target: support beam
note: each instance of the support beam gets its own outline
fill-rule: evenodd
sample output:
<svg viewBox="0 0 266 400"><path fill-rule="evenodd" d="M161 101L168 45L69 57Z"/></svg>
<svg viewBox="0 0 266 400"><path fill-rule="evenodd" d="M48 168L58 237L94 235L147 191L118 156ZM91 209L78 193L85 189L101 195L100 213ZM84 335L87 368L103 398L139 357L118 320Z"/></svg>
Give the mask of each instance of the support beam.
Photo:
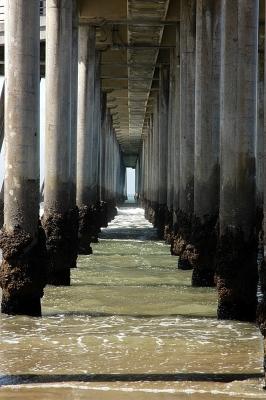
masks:
<svg viewBox="0 0 266 400"><path fill-rule="evenodd" d="M221 47L221 140L220 159L221 165L220 180L221 186L219 223L220 229L217 253L216 273L218 296L218 319L233 319L251 321L255 319L257 300L257 279L256 250L257 244L255 232L256 224L255 149L256 111L258 52L258 0L242 0L232 1L222 0Z"/></svg>
<svg viewBox="0 0 266 400"><path fill-rule="evenodd" d="M71 94L72 52L72 2L62 0L58 1L52 0L47 0L46 5L46 124L45 147L45 160L46 164L45 179L44 210L43 225L46 231L47 247L50 259L50 264L48 280L50 284L59 285L70 285L70 268L75 266L77 255L77 249L73 247L76 242L76 231L73 227L72 220L73 205L70 201L71 184L70 179L71 168L70 164L71 134Z"/></svg>
<svg viewBox="0 0 266 400"><path fill-rule="evenodd" d="M46 254L44 233L39 226L39 104L40 98L39 87L40 77L39 67L40 63L39 59L40 35L39 3L34 0L29 0L26 8L24 0L5 0L5 50L6 54L5 121L6 154L5 159L5 192L4 225L0 237L0 244L3 254L0 273L0 283L2 290L2 300L1 309L4 314L23 314L33 316L41 316L41 306L40 301L46 281L45 265L46 261Z"/></svg>
<svg viewBox="0 0 266 400"><path fill-rule="evenodd" d="M143 184L145 163L143 151L142 150L141 167L141 183L140 188L141 198L143 202L143 206L145 207L145 215L148 220L156 227L158 227L158 219L159 191L159 154L160 150L159 145L159 96L155 95L153 103L153 113L151 119L152 141L151 140L152 152L152 164L151 162L152 171L151 180L152 178L151 187L151 197L149 202L143 195Z"/></svg>
<svg viewBox="0 0 266 400"><path fill-rule="evenodd" d="M5 82L4 82L1 93L0 102L0 151L2 151L4 142L4 119L5 115L4 111L5 107ZM0 192L0 227L2 228L4 223L4 181Z"/></svg>
<svg viewBox="0 0 266 400"><path fill-rule="evenodd" d="M167 145L168 149L167 154L167 206L165 223L164 236L166 243L171 244L173 233L173 206L174 186L175 174L174 176L175 154L175 145L176 123L176 83L177 61L177 49L172 49L170 52L170 59L169 82L169 86L168 127L168 141Z"/></svg>
<svg viewBox="0 0 266 400"><path fill-rule="evenodd" d="M216 228L219 206L219 139L220 117L220 84L220 56L221 0L197 0L196 52L195 106L195 164L194 187L194 217L192 222L191 247L188 252L188 258L193 268L192 286L214 286L214 269L217 240L216 239Z"/></svg>
<svg viewBox="0 0 266 400"><path fill-rule="evenodd" d="M176 226L178 211L180 208L180 27L177 27L176 34L176 59L174 63L175 67L173 72L174 74L174 80L173 119L172 125L173 133L173 226Z"/></svg>
<svg viewBox="0 0 266 400"><path fill-rule="evenodd" d="M264 154L263 167L264 172L263 179L263 213L264 217L263 222L263 230L264 234L263 239L264 244L263 259L259 271L260 286L262 294L258 307L257 314L257 323L264 338L264 381L266 386L266 233L265 235L266 229L266 172L266 133L266 100L266 85L264 84L264 135L263 137L264 141L264 145L263 156ZM266 24L264 27L264 51L263 53L264 59L261 65L260 64L261 69L265 68L258 77L262 78L263 71L264 73L264 81L265 83L266 71L266 43L265 39L266 35ZM260 4L265 6L264 13L266 19L266 10L265 1Z"/></svg>
<svg viewBox="0 0 266 400"><path fill-rule="evenodd" d="M78 244L79 212L76 203L77 167L77 109L78 87L78 22L79 18L78 9L78 0L73 0L72 5L72 50L71 89L71 113L70 148L70 213L69 211L70 223L72 226L72 237L73 261L70 266L75 269L76 264Z"/></svg>
<svg viewBox="0 0 266 400"><path fill-rule="evenodd" d="M171 248L172 254L180 256L178 266L181 269L192 269L191 265L187 257L187 250L190 249L191 223L194 210L194 158L195 136L195 55L196 33L196 0L180 0L180 7L181 16L180 27L180 143L180 165L179 188L179 208L176 212L174 230L175 236Z"/></svg>
<svg viewBox="0 0 266 400"><path fill-rule="evenodd" d="M168 125L169 91L169 66L162 66L160 69L160 76L159 83L160 87L159 92L159 156L158 160L159 166L158 205L157 227L159 236L161 238L163 238L166 219L167 205L167 176L168 172L167 168L168 150Z"/></svg>
<svg viewBox="0 0 266 400"><path fill-rule="evenodd" d="M181 0L181 13L180 36L180 69L181 83L180 90L181 100L180 105L181 109L180 116L180 127L181 131L180 140L180 163L181 167L180 184L180 209L188 216L192 214L194 210L194 149L195 127L195 55L196 33L196 0Z"/></svg>
<svg viewBox="0 0 266 400"><path fill-rule="evenodd" d="M72 59L71 82L71 135L70 168L70 202L73 209L76 205L76 186L77 164L77 109L78 87L78 17L78 4L77 0L73 0L72 11Z"/></svg>
<svg viewBox="0 0 266 400"><path fill-rule="evenodd" d="M95 65L96 61L95 42L96 38L95 33L95 27L89 26L79 26L79 55L78 78L78 116L77 139L77 204L79 208L79 254L91 254L92 251L90 246L91 238L91 223L90 225L91 206L95 200L94 178L92 175L92 165L96 162L93 158L93 143L95 133L94 128L95 96ZM96 156L96 151L94 154Z"/></svg>

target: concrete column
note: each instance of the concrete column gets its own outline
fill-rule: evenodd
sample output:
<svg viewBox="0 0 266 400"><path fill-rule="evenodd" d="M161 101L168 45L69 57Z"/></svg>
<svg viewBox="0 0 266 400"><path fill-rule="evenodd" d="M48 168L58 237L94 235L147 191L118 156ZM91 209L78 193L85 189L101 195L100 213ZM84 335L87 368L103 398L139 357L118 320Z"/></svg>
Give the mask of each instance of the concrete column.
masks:
<svg viewBox="0 0 266 400"><path fill-rule="evenodd" d="M164 238L167 243L170 244L172 239L173 231L173 198L174 176L175 149L174 146L175 124L176 103L175 94L175 81L177 65L176 64L176 49L171 49L170 54L169 84L169 102L168 111L168 140L167 163L167 208L164 233Z"/></svg>
<svg viewBox="0 0 266 400"><path fill-rule="evenodd" d="M258 79L257 102L257 120L256 139L255 143L256 149L256 187L257 205L257 209L259 220L260 222L263 217L263 190L264 154L264 99L264 53L262 50L259 54ZM260 34L262 35L262 31Z"/></svg>
<svg viewBox="0 0 266 400"><path fill-rule="evenodd" d="M107 113L106 129L106 133L105 140L106 138L105 145L105 161L106 165L105 172L105 198L108 204L111 200L110 189L110 173L111 175L110 166L110 146L111 126L111 118L110 113L108 108Z"/></svg>
<svg viewBox="0 0 266 400"><path fill-rule="evenodd" d="M149 130L148 128L149 147L149 204L151 204L153 195L153 136L152 131L151 118L149 118L148 122Z"/></svg>
<svg viewBox="0 0 266 400"><path fill-rule="evenodd" d="M100 189L100 193L101 215L101 226L106 227L108 224L108 210L106 198L107 198L106 179L107 160L106 156L107 154L106 146L107 140L106 141L107 133L108 116L107 101L107 97L105 92L101 92L101 123L100 138L99 161L99 165L100 183L99 181Z"/></svg>
<svg viewBox="0 0 266 400"><path fill-rule="evenodd" d="M154 223L153 217L155 212L155 208L157 207L157 191L156 180L158 177L158 171L155 170L156 166L155 159L158 155L158 148L155 146L156 140L158 137L155 132L155 126L159 125L155 123L155 119L157 114L158 102L157 96L153 98L153 114L151 115L149 125L150 123L151 137L152 154L151 165L152 172L151 177L151 198L149 204L144 204L145 212L145 218L149 220L152 223ZM143 156L141 151L139 158L139 183L140 197L142 200L142 192L141 190L142 184L143 166L142 161ZM157 160L157 167L158 165L158 158Z"/></svg>
<svg viewBox="0 0 266 400"><path fill-rule="evenodd" d="M261 48L264 43L264 26L260 25L259 30L259 46L260 44L259 53L258 80L257 99L257 124L255 144L256 160L256 211L258 242L258 262L259 276L261 283L262 288L266 282L266 272L264 259L263 226L264 189L264 170L266 171L264 164L264 90L264 50ZM265 286L265 294L266 292L266 284Z"/></svg>
<svg viewBox="0 0 266 400"><path fill-rule="evenodd" d="M152 125L153 135L152 133L153 141L152 145L153 149L153 161L152 165L153 173L153 189L152 200L146 212L146 218L155 226L157 226L157 222L156 217L158 215L159 193L159 161L158 163L159 157L159 100L158 94L154 97L153 110ZM143 163L140 169L143 170Z"/></svg>
<svg viewBox="0 0 266 400"><path fill-rule="evenodd" d="M194 217L192 222L191 243L190 250L187 250L189 261L193 267L192 286L214 286L214 260L217 242L215 226L217 222L219 205L219 139L220 117L220 93L219 89L220 73L220 56L221 0L197 0L196 45L196 68L195 91L195 164L194 187Z"/></svg>
<svg viewBox="0 0 266 400"><path fill-rule="evenodd" d="M96 51L96 57L95 64L96 62L95 81L95 111L94 115L95 121L95 134L94 138L95 142L93 146L93 150L95 154L94 158L95 166L95 187L96 185L95 194L95 198L96 202L99 202L100 196L100 172L99 167L100 147L101 125L101 76L100 78L101 72L101 55L100 51Z"/></svg>
<svg viewBox="0 0 266 400"><path fill-rule="evenodd" d="M76 267L77 252L78 246L79 213L78 207L76 205L77 164L77 112L78 78L78 36L79 14L77 0L73 0L72 5L72 51L71 90L71 109L70 154L70 209L69 214L70 224L72 227L72 243L73 253L72 257L73 261L71 264L72 268Z"/></svg>
<svg viewBox="0 0 266 400"><path fill-rule="evenodd" d="M174 72L173 70L174 78L174 89L173 110L174 108L172 125L173 131L172 137L173 141L172 143L173 149L173 211L174 209L173 217L173 221L174 229L176 226L176 217L180 208L180 150L180 27L178 26L176 30L176 43L174 67Z"/></svg>
<svg viewBox="0 0 266 400"><path fill-rule="evenodd" d="M159 156L158 160L159 166L159 181L158 194L159 198L158 205L157 226L159 237L163 238L166 218L167 204L167 175L168 173L167 168L168 146L168 118L169 96L169 65L163 65L160 67L159 94Z"/></svg>
<svg viewBox="0 0 266 400"><path fill-rule="evenodd" d="M95 36L95 27L88 25L83 25L79 27L79 43L78 66L78 113L77 136L77 205L79 208L79 254L91 254L92 250L90 245L91 239L91 215L92 213L91 206L95 200L94 195L95 192L92 187L92 183L94 179L92 175L92 164L94 160L92 158L92 149L94 137L95 90L95 63L96 59L95 46L96 41Z"/></svg>
<svg viewBox="0 0 266 400"><path fill-rule="evenodd" d="M263 257L263 261L260 266L259 275L262 297L258 306L257 315L257 323L264 338L264 367L265 385L266 383L266 233L265 235L266 229L266 172L266 145L265 147L266 139L266 100L266 85L264 85L264 134L263 139L264 143L263 152L264 157L263 164L263 171L264 169L263 178L263 211L264 217L262 225L263 231L264 233L263 238L264 246ZM266 75L266 43L265 39L266 35L266 23L264 26L264 32L261 33L264 37L264 50L263 55L264 59L260 65L260 72L259 76L262 80L263 71L262 70L264 65L264 82ZM263 4L265 12L264 16L266 21L266 5L264 1ZM257 106L260 108L260 105ZM258 160L257 163L258 166Z"/></svg>
<svg viewBox="0 0 266 400"><path fill-rule="evenodd" d="M181 0L180 41L180 73L181 77L180 88L180 94L181 98L180 105L181 109L180 114L180 127L181 131L180 140L180 163L181 167L180 182L180 208L188 217L194 212L194 149L195 127L195 55L196 33L196 0Z"/></svg>
<svg viewBox="0 0 266 400"><path fill-rule="evenodd" d="M173 172L174 154L173 142L174 130L174 115L176 111L175 108L175 86L176 64L176 49L171 49L170 54L169 82L169 95L168 118L168 141L167 164L167 207L169 211L173 209L173 180L174 176Z"/></svg>
<svg viewBox="0 0 266 400"><path fill-rule="evenodd" d="M187 257L187 250L190 249L191 229L191 225L194 208L194 158L195 136L195 55L196 33L196 0L180 0L180 14L181 18L180 23L180 129L179 144L180 148L179 189L179 209L175 214L175 227L174 225L175 236L171 248L172 254L180 256L178 266L181 269L192 269L191 265Z"/></svg>
<svg viewBox="0 0 266 400"><path fill-rule="evenodd" d="M147 204L150 204L150 164L150 137L148 133L145 138L145 150L146 168L146 194L145 196Z"/></svg>
<svg viewBox="0 0 266 400"><path fill-rule="evenodd" d="M4 119L5 113L4 115L5 103L5 84L4 82L2 89L0 99L0 147L1 151L3 149L4 139ZM0 192L0 228L2 228L4 223L4 182Z"/></svg>
<svg viewBox="0 0 266 400"><path fill-rule="evenodd" d="M105 201L105 167L106 169L105 162L105 143L106 129L107 107L107 103L106 94L104 91L101 96L101 125L100 146L99 166L100 174L100 198L101 202Z"/></svg>
<svg viewBox="0 0 266 400"><path fill-rule="evenodd" d="M94 104L95 93L95 27L83 25L79 27L79 44L78 67L78 113L77 136L77 203L80 209L84 206L91 204L91 196L89 184L91 178L90 174L91 170L90 165L91 161L90 154L89 154L93 136L94 120L94 111L95 103Z"/></svg>
<svg viewBox="0 0 266 400"><path fill-rule="evenodd" d="M257 77L258 55L258 0L240 0L232 1L222 0L221 45L221 141L220 157L221 167L220 180L221 184L219 221L220 231L218 244L216 268L218 296L218 319L255 320L257 297L256 237L255 233L256 221L255 214L256 204L255 171L255 148Z"/></svg>
<svg viewBox="0 0 266 400"><path fill-rule="evenodd" d="M100 143L101 114L101 83L100 76L101 66L100 64L101 56L99 51L96 51L95 56L95 72L94 95L93 127L91 134L91 143L89 147L87 156L90 160L90 173L89 175L90 179L88 183L90 188L90 194L91 198L90 203L90 215L89 220L90 224L89 229L90 239L92 243L98 243L98 235L100 231L102 224L101 218L102 212L102 208L100 202L99 177L99 165Z"/></svg>
<svg viewBox="0 0 266 400"><path fill-rule="evenodd" d="M143 141L143 179L144 179L143 183L144 199L146 204L148 204L148 160L148 137L146 136L144 136Z"/></svg>
<svg viewBox="0 0 266 400"><path fill-rule="evenodd" d="M258 83L258 115L257 124L256 147L256 184L257 206L258 216L260 219L264 216L262 214L263 204L263 187L264 155L263 151L264 147L264 81L260 80Z"/></svg>
<svg viewBox="0 0 266 400"><path fill-rule="evenodd" d="M48 282L55 285L70 285L70 268L75 266L77 255L77 248L72 248L76 243L76 233L73 229L72 220L72 205L70 201L71 184L70 179L70 173L71 125L71 97L72 49L72 2L63 0L59 1L53 0L47 0L46 5L46 122L45 145L45 184L43 225L46 233L48 254L50 258Z"/></svg>
<svg viewBox="0 0 266 400"><path fill-rule="evenodd" d="M144 150L144 137L142 141L141 156L141 177L140 182L141 180L140 190L141 194L141 198L142 206L143 204L146 208L145 197L145 191L144 193L145 187L145 167Z"/></svg>
<svg viewBox="0 0 266 400"><path fill-rule="evenodd" d="M1 309L4 314L22 314L36 316L41 316L41 306L40 302L45 284L45 270L46 254L44 233L39 226L39 105L40 95L39 91L40 73L39 43L40 37L39 3L34 0L29 0L25 8L25 0L5 0L5 78L6 82L5 93L5 138L6 144L5 167L5 191L4 224L0 237L0 244L3 254L0 275L0 283L2 290L2 300Z"/></svg>
<svg viewBox="0 0 266 400"><path fill-rule="evenodd" d="M104 198L105 202L106 218L107 222L110 222L115 216L117 212L115 199L114 192L114 150L115 152L114 143L115 143L114 138L114 130L112 124L112 117L110 113L109 109L106 108L105 124L104 131L104 176L103 181L104 179L104 192L105 196Z"/></svg>
<svg viewBox="0 0 266 400"><path fill-rule="evenodd" d="M73 0L72 17L72 55L71 88L71 140L70 163L70 182L71 186L70 191L70 202L73 207L77 206L76 205L76 187L77 165L77 106L78 84L78 17L78 9L77 0Z"/></svg>
<svg viewBox="0 0 266 400"><path fill-rule="evenodd" d="M153 126L153 122L152 113L149 117L149 123L148 121L149 126L150 144L150 206L154 200L154 167L153 169L154 163L154 140L153 135L154 137Z"/></svg>

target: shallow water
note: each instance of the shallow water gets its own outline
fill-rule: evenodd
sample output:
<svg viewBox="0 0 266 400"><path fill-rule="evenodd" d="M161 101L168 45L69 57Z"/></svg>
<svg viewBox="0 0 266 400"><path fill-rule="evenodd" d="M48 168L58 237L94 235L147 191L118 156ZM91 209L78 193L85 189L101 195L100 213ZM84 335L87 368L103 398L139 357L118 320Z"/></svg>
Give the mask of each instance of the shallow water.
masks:
<svg viewBox="0 0 266 400"><path fill-rule="evenodd" d="M43 319L0 316L0 399L37 399L48 400L101 399L106 400L145 399L258 399L266 397L262 389L262 340L257 328L251 324L217 321L215 317L217 304L215 289L190 288L191 272L177 271L176 258L169 255L169 247L156 239L156 232L143 216L143 209L121 208L117 217L103 233L99 244L93 245L94 255L80 257L77 269L72 271L72 286L68 288L46 287L43 302ZM246 379L239 383L238 378Z"/></svg>

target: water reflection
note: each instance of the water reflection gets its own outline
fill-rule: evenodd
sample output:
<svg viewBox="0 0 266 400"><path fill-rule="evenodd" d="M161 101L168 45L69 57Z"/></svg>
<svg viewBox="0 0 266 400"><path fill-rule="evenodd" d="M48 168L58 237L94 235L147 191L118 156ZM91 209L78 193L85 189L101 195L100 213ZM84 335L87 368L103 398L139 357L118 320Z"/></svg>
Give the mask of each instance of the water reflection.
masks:
<svg viewBox="0 0 266 400"><path fill-rule="evenodd" d="M0 372L2 385L21 383L15 386L1 386L0 398L7 399L113 399L205 399L260 399L265 397L258 379L227 383L206 382L206 377L223 377L223 382L230 376L230 381L236 379L232 374L254 378L262 374L262 340L256 327L251 324L217 321L215 317L216 311L216 294L214 289L190 287L191 273L177 270L175 258L169 255L169 247L155 240L156 232L144 218L142 209L120 209L119 214L109 228L104 230L99 244L94 244L94 256L80 256L78 268L72 272L73 285L69 288L46 288L43 304L44 317L40 319L0 316ZM106 382L89 382L93 374L105 375ZM148 374L156 378L152 383L139 378ZM173 373L182 378L191 382L173 382ZM120 382L111 382L114 375L120 374ZM200 374L203 382L194 382ZM145 382L134 382L133 376ZM126 375L131 378L121 383Z"/></svg>

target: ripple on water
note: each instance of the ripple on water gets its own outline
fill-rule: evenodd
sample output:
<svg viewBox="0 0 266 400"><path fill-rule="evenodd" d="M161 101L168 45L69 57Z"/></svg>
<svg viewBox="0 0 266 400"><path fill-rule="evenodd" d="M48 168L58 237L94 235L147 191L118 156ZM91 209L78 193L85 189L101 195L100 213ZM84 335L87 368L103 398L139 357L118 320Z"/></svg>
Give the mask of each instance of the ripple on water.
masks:
<svg viewBox="0 0 266 400"><path fill-rule="evenodd" d="M94 255L80 257L77 269L72 271L73 286L66 288L46 287L42 319L0 316L0 375L38 374L42 376L54 374L89 376L87 374L184 374L189 373L203 374L262 373L262 341L257 328L251 324L215 320L216 294L214 289L190 288L191 272L177 271L176 258L169 255L169 246L153 240L155 232L149 223L143 220L143 210L122 209L110 228L104 230L100 243L94 245ZM227 384L204 382L164 382L92 383L39 384L34 386L19 386L17 391L8 388L0 390L0 398L20 398L35 399L45 393L45 399L87 399L87 389L93 399L171 399L226 399L230 398L255 399L263 398L258 380ZM115 235L127 238L129 227L134 222L135 240L110 240Z"/></svg>

